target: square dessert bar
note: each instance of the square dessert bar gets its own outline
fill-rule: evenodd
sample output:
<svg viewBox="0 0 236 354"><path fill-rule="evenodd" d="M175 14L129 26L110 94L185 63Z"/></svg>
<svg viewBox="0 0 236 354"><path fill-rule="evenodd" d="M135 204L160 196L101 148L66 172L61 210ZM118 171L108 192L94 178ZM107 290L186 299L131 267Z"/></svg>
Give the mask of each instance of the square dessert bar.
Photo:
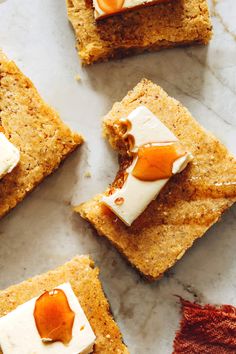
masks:
<svg viewBox="0 0 236 354"><path fill-rule="evenodd" d="M76 39L76 45L83 64L90 64L97 61L101 61L147 51L152 51L170 47L195 43L204 44L208 43L212 34L212 27L209 15L208 5L206 0L174 0L167 3L149 6L106 18L95 22L94 11L91 0L67 0L68 14L70 20L75 31Z"/></svg>
<svg viewBox="0 0 236 354"><path fill-rule="evenodd" d="M96 336L96 340L93 352L95 354L106 354L110 353L129 354L128 349L123 343L120 331L111 314L108 302L103 292L101 284L98 277L99 271L94 265L93 261L87 256L77 256L69 262L54 270L44 274L40 275L16 285L14 285L5 290L0 291L0 317L6 315L20 305L39 295L45 291L54 289L61 284L69 282L85 313ZM2 354L1 348L0 353Z"/></svg>
<svg viewBox="0 0 236 354"><path fill-rule="evenodd" d="M26 77L22 73L13 62L8 60L6 56L0 51L0 124L4 130L6 137L20 150L20 162L12 172L4 176L0 181L0 217L3 216L20 202L26 195L48 175L52 173L67 156L79 145L83 142L83 138L77 134L73 133L61 120L58 114L43 101L31 81Z"/></svg>
<svg viewBox="0 0 236 354"><path fill-rule="evenodd" d="M201 237L221 217L222 213L236 201L236 160L230 155L225 147L211 134L205 131L194 119L186 108L173 98L169 97L163 89L144 79L120 102L115 103L112 109L104 119L104 132L112 147L121 154L125 153L125 147L121 137L120 127L116 122L121 118L125 118L136 108L141 105L145 106L157 116L176 136L185 147L194 157L184 171L172 177L155 200L151 202L144 212L135 221L129 228L101 203L101 195L97 196L92 200L81 205L75 209L95 227L99 235L104 236L127 258L130 263L146 277L151 280L157 279L180 259L197 238Z"/></svg>

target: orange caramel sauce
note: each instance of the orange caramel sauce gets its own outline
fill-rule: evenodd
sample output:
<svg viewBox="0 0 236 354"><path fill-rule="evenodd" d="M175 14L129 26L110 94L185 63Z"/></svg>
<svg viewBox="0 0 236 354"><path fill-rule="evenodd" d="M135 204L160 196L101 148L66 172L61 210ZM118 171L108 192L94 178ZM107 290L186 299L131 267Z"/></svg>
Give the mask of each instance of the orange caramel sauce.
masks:
<svg viewBox="0 0 236 354"><path fill-rule="evenodd" d="M120 197L118 198L116 198L115 201L114 201L116 205L122 205L124 202L124 198Z"/></svg>
<svg viewBox="0 0 236 354"><path fill-rule="evenodd" d="M146 181L153 181L157 180L170 178L172 175L172 169L174 161L184 155L184 153L179 144L171 144L169 145L147 145L139 148L138 153L138 158L134 168L132 172L132 175L141 180Z"/></svg>
<svg viewBox="0 0 236 354"><path fill-rule="evenodd" d="M4 129L1 125L0 128L0 134L2 132L3 133L6 131Z"/></svg>
<svg viewBox="0 0 236 354"><path fill-rule="evenodd" d="M72 338L72 331L75 315L71 309L64 291L56 289L50 292L47 291L36 300L34 312L34 317L37 329L41 338L44 339L48 339L49 342L59 341L65 344L69 343Z"/></svg>
<svg viewBox="0 0 236 354"><path fill-rule="evenodd" d="M124 0L97 0L99 6L103 12L107 14L111 14L116 12L123 8Z"/></svg>

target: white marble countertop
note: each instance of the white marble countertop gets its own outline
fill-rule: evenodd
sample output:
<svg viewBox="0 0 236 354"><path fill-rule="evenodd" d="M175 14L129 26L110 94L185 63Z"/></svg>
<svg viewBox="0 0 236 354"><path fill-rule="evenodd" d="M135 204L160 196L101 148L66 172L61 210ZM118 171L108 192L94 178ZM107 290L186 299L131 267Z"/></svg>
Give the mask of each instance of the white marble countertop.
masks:
<svg viewBox="0 0 236 354"><path fill-rule="evenodd" d="M141 279L110 245L98 238L86 222L73 213L70 205L81 202L102 191L112 179L117 168L116 157L101 137L101 117L110 109L113 102L121 99L141 78L146 77L161 85L168 93L181 101L204 127L210 130L236 155L236 0L218 0L210 3L215 35L209 47L192 47L169 50L129 58L119 61L95 65L88 68L81 68L74 47L74 34L67 20L64 0L0 0L0 46L32 80L45 100L57 109L64 120L86 137L86 144L71 156L57 172L45 181L23 202L0 222L0 289L64 263L76 254L91 254L100 268L102 281L116 319L122 329L124 338L132 354L171 354L172 342L179 318L179 307L174 295L179 294L186 298L203 302L236 304L236 239L236 207L232 208L201 240L197 241L190 251L158 282L150 284ZM78 83L75 78L79 74L82 80ZM91 172L91 178L86 177L87 172Z"/></svg>

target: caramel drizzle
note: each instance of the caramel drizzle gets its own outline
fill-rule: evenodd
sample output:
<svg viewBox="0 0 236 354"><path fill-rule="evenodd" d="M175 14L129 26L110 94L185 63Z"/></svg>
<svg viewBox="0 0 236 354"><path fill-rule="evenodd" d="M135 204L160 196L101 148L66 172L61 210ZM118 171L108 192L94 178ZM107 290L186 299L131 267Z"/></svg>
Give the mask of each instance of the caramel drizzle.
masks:
<svg viewBox="0 0 236 354"><path fill-rule="evenodd" d="M110 14L115 13L119 11L123 8L124 2L124 0L97 0L98 5L102 11L106 14Z"/></svg>
<svg viewBox="0 0 236 354"><path fill-rule="evenodd" d="M50 292L47 291L43 294L36 300L34 312L34 317L36 326L39 334L43 342L54 342L59 341L65 344L67 344L71 341L72 337L72 331L74 322L75 314L71 309L66 295L63 290L59 289L55 289Z"/></svg>
<svg viewBox="0 0 236 354"><path fill-rule="evenodd" d="M137 161L132 172L133 176L143 181L154 181L162 179L166 179L170 178L173 174L172 172L173 164L176 160L185 155L182 149L178 143L172 143L174 144L162 145L157 145L151 144L143 146L138 149L138 154Z"/></svg>

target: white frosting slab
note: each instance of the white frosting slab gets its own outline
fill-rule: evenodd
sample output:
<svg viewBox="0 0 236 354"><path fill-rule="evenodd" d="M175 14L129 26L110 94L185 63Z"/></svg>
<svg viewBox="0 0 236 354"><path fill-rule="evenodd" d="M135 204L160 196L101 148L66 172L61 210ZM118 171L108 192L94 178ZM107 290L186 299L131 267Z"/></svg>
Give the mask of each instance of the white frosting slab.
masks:
<svg viewBox="0 0 236 354"><path fill-rule="evenodd" d="M108 196L104 195L102 198L102 202L106 205L129 227L133 222L146 208L150 202L156 198L169 179L164 179L153 181L143 181L135 177L131 173L136 163L137 157L127 170L128 176L124 184L121 189L117 189L112 195ZM124 137L130 135L134 136L134 145L131 151L135 153L141 146L152 143L159 144L178 142L177 138L152 112L144 106L140 106L130 113L127 119L131 124L131 128L127 132ZM175 174L181 172L187 165L190 160L192 160L192 155L188 153L176 160L173 164L172 172ZM121 198L124 203L116 203L117 198Z"/></svg>
<svg viewBox="0 0 236 354"><path fill-rule="evenodd" d="M20 153L18 149L8 140L4 133L0 132L0 179L5 175L13 170L19 162L20 158Z"/></svg>

